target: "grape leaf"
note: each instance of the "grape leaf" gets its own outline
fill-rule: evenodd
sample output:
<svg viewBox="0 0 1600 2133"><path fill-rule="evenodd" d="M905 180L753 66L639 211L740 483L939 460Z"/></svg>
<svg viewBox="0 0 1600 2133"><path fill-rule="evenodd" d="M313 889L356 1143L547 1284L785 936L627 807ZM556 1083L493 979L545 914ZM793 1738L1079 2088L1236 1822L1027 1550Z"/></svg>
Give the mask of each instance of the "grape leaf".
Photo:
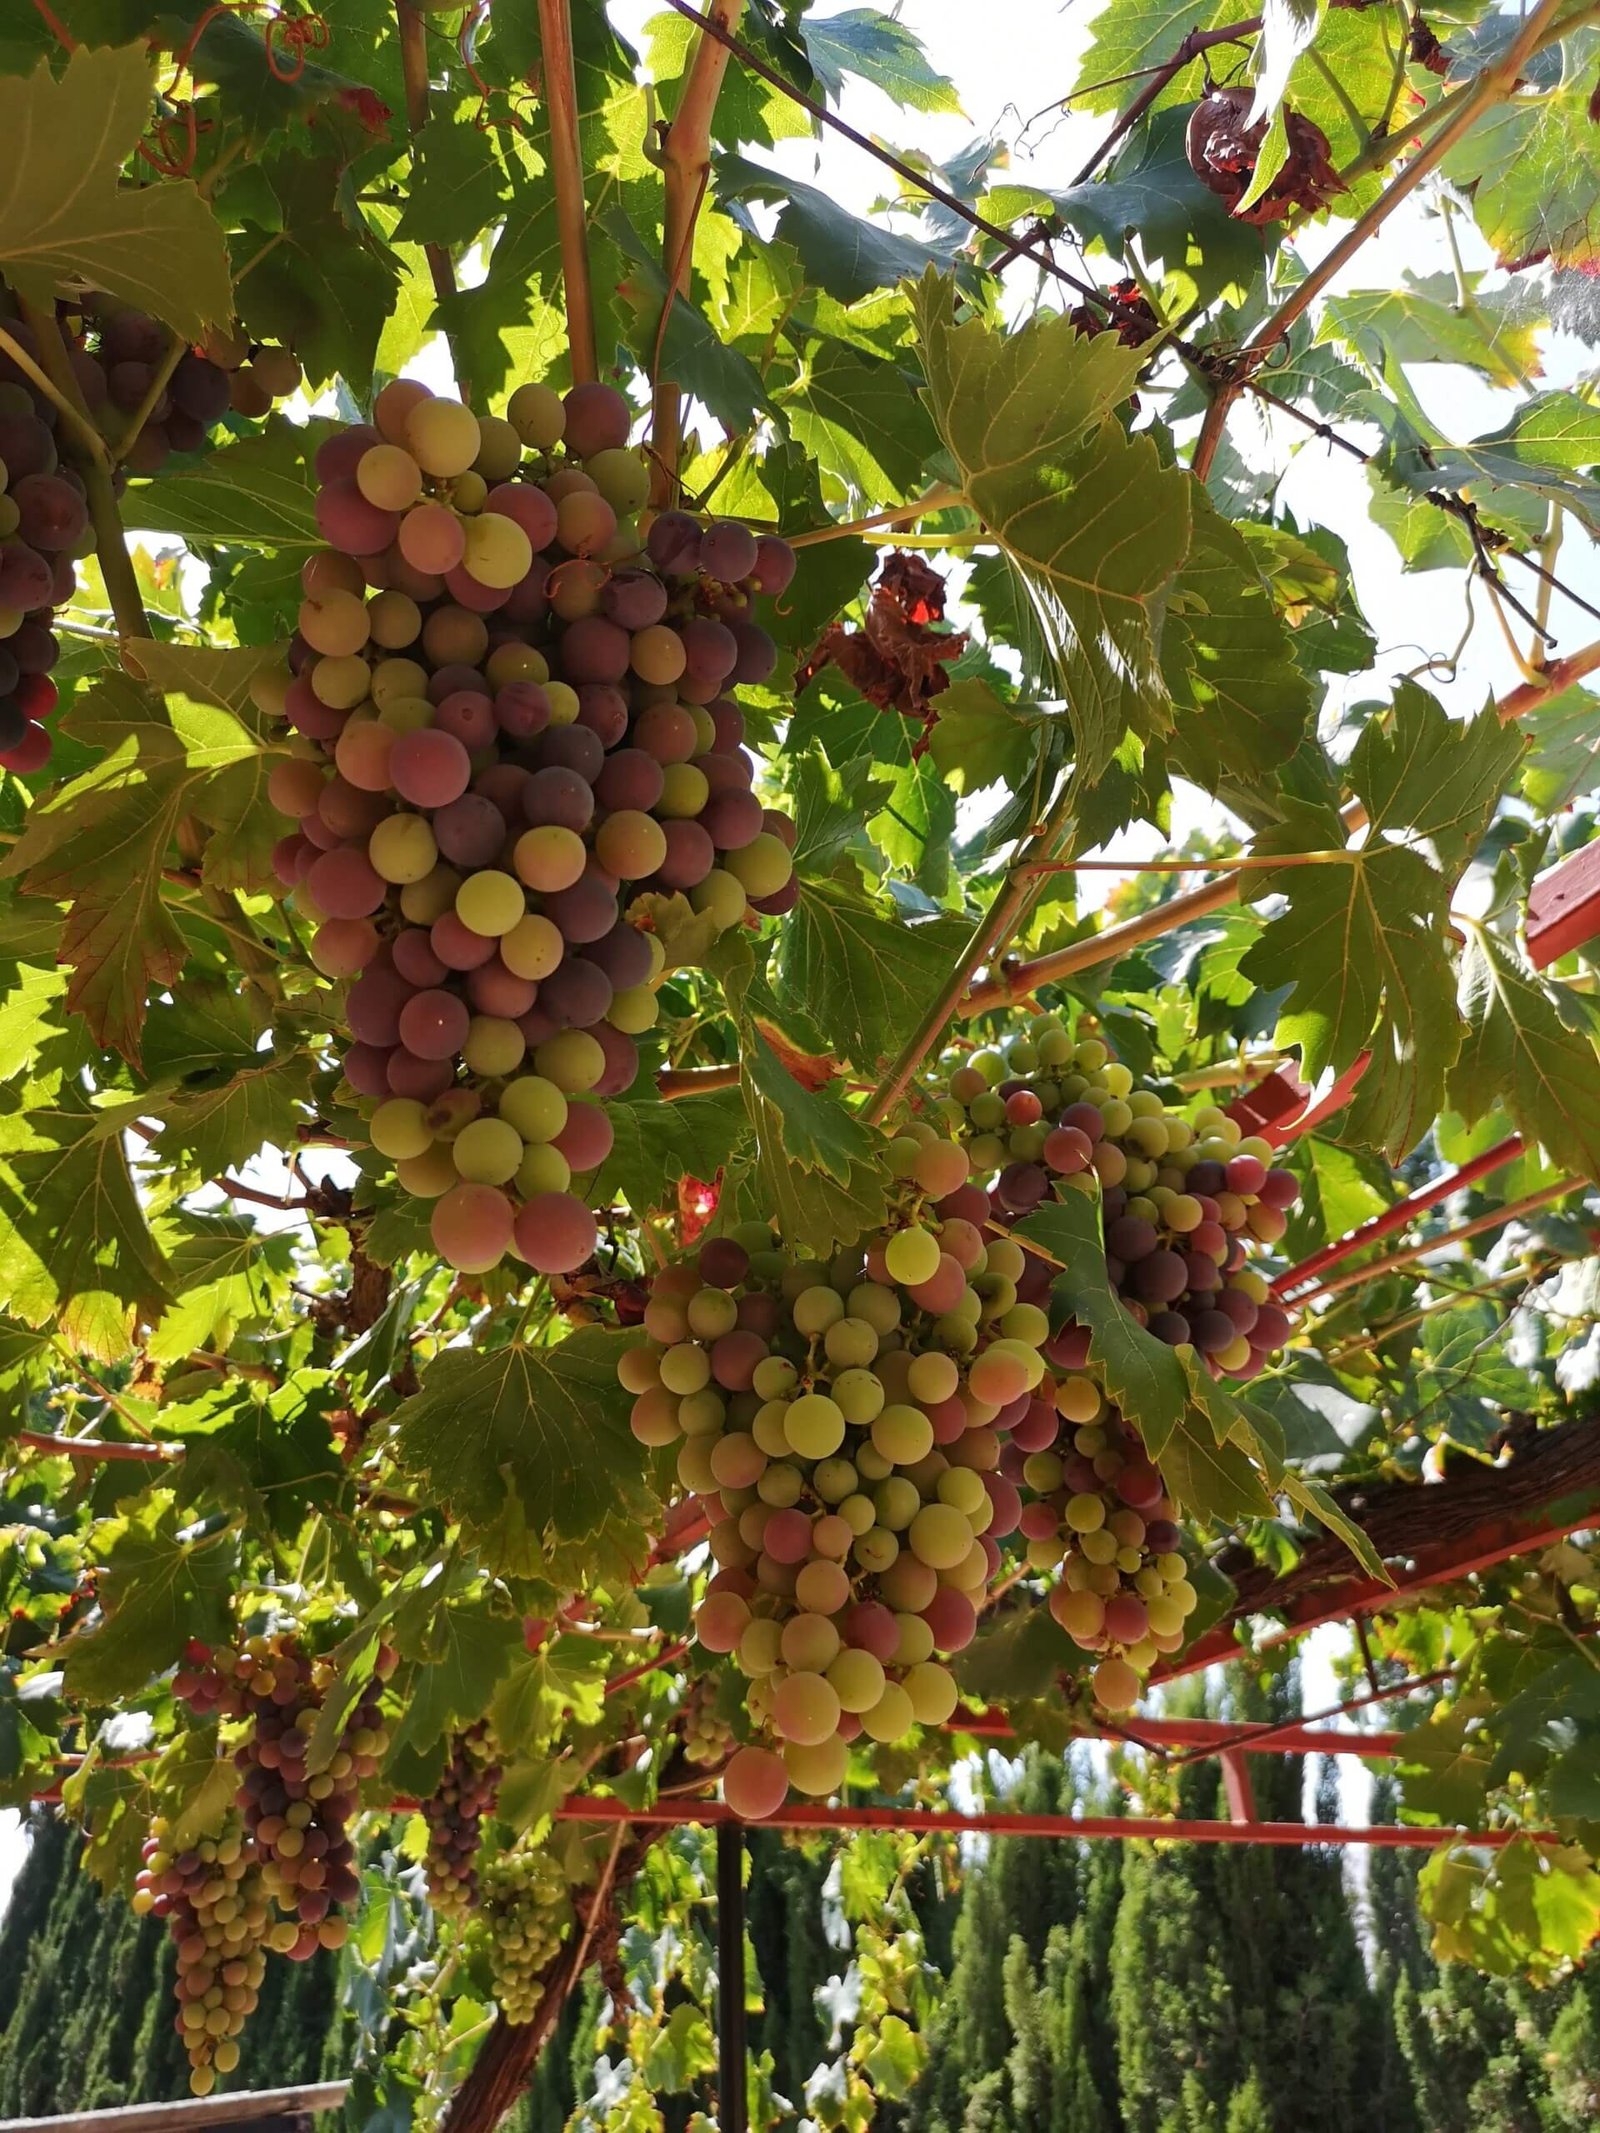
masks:
<svg viewBox="0 0 1600 2133"><path fill-rule="evenodd" d="M291 1150L297 1143L297 1129L311 1103L311 1086L317 1063L302 1047L294 1046L280 1052L256 1052L249 1066L240 1067L217 1086L171 1095L150 1106L162 1119L155 1145L162 1160L179 1168L179 1157L187 1157L200 1174L208 1179L250 1159L268 1145Z"/></svg>
<svg viewBox="0 0 1600 2133"><path fill-rule="evenodd" d="M76 1075L57 1070L7 1093L0 1124L0 1305L34 1326L58 1316L65 1332L95 1354L111 1359L125 1352L127 1321L135 1309L153 1316L166 1294L169 1272L149 1228L131 1177L117 1116L91 1107Z"/></svg>
<svg viewBox="0 0 1600 2133"><path fill-rule="evenodd" d="M808 281L846 305L948 264L944 254L927 245L856 217L824 192L736 155L720 157L716 172L717 196L727 204L755 200L779 204L777 235L794 248L801 261Z"/></svg>
<svg viewBox="0 0 1600 2133"><path fill-rule="evenodd" d="M647 1526L658 1509L644 1478L644 1454L627 1425L631 1399L615 1378L624 1335L586 1327L551 1348L531 1348L518 1343L483 1354L463 1348L443 1351L426 1371L421 1390L405 1401L394 1418L397 1458L418 1486L459 1520L478 1545L510 1516L531 1540L582 1540L622 1505Z"/></svg>
<svg viewBox="0 0 1600 2133"><path fill-rule="evenodd" d="M1121 0L1119 5L1105 8L1094 19L1094 34L1082 60L1082 82L1075 104L1088 111L1114 111L1128 99L1130 80L1175 58L1189 32L1221 25L1238 16L1227 0L1131 0ZM1192 101L1193 91L1182 85L1189 70L1185 69L1161 91L1167 101Z"/></svg>
<svg viewBox="0 0 1600 2133"><path fill-rule="evenodd" d="M1522 769L1521 791L1531 807L1542 817L1552 817L1571 805L1576 796L1593 792L1600 784L1600 713L1595 696L1583 687L1568 689L1535 708L1518 723L1533 745Z"/></svg>
<svg viewBox="0 0 1600 2133"><path fill-rule="evenodd" d="M759 413L771 411L761 374L748 357L724 341L703 314L680 295L675 297L658 355L656 346L667 283L661 264L620 209L609 210L599 221L628 262L626 277L617 286L633 322L633 348L644 370L673 378L705 406L731 433L749 428Z"/></svg>
<svg viewBox="0 0 1600 2133"><path fill-rule="evenodd" d="M1469 1122L1500 1105L1526 1139L1541 1146L1555 1166L1600 1181L1600 1059L1597 1055L1592 1010L1584 1000L1538 975L1517 953L1477 925L1471 925L1460 962L1459 1003L1467 1034L1446 1085L1450 1102Z"/></svg>
<svg viewBox="0 0 1600 2133"><path fill-rule="evenodd" d="M1600 41L1590 29L1561 43L1562 80L1538 96L1508 98L1481 116L1444 159L1444 174L1469 191L1477 224L1501 266L1525 266L1548 257L1558 266L1584 266L1593 259L1600 228L1600 151L1588 105Z"/></svg>
<svg viewBox="0 0 1600 2133"><path fill-rule="evenodd" d="M228 1602L238 1567L237 1543L230 1529L189 1536L170 1492L158 1490L124 1515L97 1528L95 1537L98 1612L67 1641L61 1660L70 1694L88 1703L104 1703L132 1693L177 1660L191 1637L215 1644L226 1640L231 1628Z"/></svg>
<svg viewBox="0 0 1600 2133"><path fill-rule="evenodd" d="M1161 641L1162 666L1178 714L1174 736L1174 759L1187 776L1213 792L1224 770L1253 784L1292 755L1303 740L1312 706L1312 691L1294 658L1289 634L1242 534L1218 513L1202 488L1192 494L1193 530L1189 553L1168 592Z"/></svg>
<svg viewBox="0 0 1600 2133"><path fill-rule="evenodd" d="M877 10L854 8L820 19L806 19L800 23L800 34L817 79L828 98L838 101L848 74L867 82L901 106L927 113L959 113L961 108L954 85L931 67L921 46L903 23Z"/></svg>
<svg viewBox="0 0 1600 2133"><path fill-rule="evenodd" d="M303 426L273 416L258 434L186 463L175 463L138 489L131 507L141 527L202 545L218 542L269 549L278 555L321 546L314 513L316 489L313 461L316 449L334 426L319 419ZM146 657L178 655L180 646L151 644L140 648Z"/></svg>
<svg viewBox="0 0 1600 2133"><path fill-rule="evenodd" d="M1367 807L1370 835L1391 831L1431 841L1445 870L1454 872L1472 855L1485 832L1499 796L1511 781L1527 746L1516 726L1501 721L1491 705L1469 720L1450 720L1434 697L1414 684L1404 683L1396 690L1391 720L1369 719L1350 758L1349 781Z"/></svg>
<svg viewBox="0 0 1600 2133"><path fill-rule="evenodd" d="M907 1038L967 944L971 929L964 921L942 915L913 920L876 904L860 887L832 878L809 881L780 939L777 982L831 1036L839 1052L864 1076L873 1076Z"/></svg>
<svg viewBox="0 0 1600 2133"><path fill-rule="evenodd" d="M652 1089L638 1102L611 1100L606 1109L615 1135L612 1149L595 1180L593 1197L599 1205L620 1190L636 1212L648 1211L670 1203L676 1182L685 1175L711 1181L730 1159L749 1126L744 1104L737 1089L692 1096L663 1104Z"/></svg>
<svg viewBox="0 0 1600 2133"><path fill-rule="evenodd" d="M230 713L180 700L170 714L133 681L108 676L67 721L72 730L103 738L112 751L92 768L41 798L30 810L23 836L0 868L0 876L20 876L28 893L69 903L59 957L73 966L67 1005L85 1017L97 1041L136 1060L149 986L171 986L187 957L183 938L163 899L163 873L179 823L190 816L223 829L238 824L240 792L263 793L265 774L258 745Z"/></svg>
<svg viewBox="0 0 1600 2133"><path fill-rule="evenodd" d="M860 497L876 502L912 493L938 449L938 440L926 406L916 392L916 379L896 362L872 361L834 341L817 343L800 377L782 396L792 433L825 472L847 481Z"/></svg>
<svg viewBox="0 0 1600 2133"><path fill-rule="evenodd" d="M26 77L0 76L0 138L6 141L7 181L0 193L0 266L20 293L47 309L63 286L85 283L136 306L192 340L232 315L229 271L221 227L193 183L176 178L149 185L122 186L121 170L147 126L155 84L154 58L143 45L73 49L58 79L44 63Z"/></svg>
<svg viewBox="0 0 1600 2133"><path fill-rule="evenodd" d="M1539 344L1534 326L1525 312L1509 310L1503 299L1481 290L1482 275L1469 275L1466 282L1472 301L1463 307L1453 277L1444 273L1421 278L1405 273L1397 287L1353 292L1326 300L1318 333L1319 341L1343 342L1354 348L1380 373L1388 362L1459 362L1486 373L1498 384L1519 388L1539 371Z"/></svg>
<svg viewBox="0 0 1600 2133"><path fill-rule="evenodd" d="M953 284L930 271L916 291L915 300L934 419L957 466L965 499L1021 570L1055 657L1077 744L1077 776L1091 784L1107 769L1127 729L1148 737L1171 725L1171 706L1156 651L1151 604L1187 554L1190 477L1161 464L1149 437L1128 437L1114 413L1128 396L1143 359L1108 335L1084 338L1064 315L1042 315L1014 334L999 333L978 319L955 325Z"/></svg>
<svg viewBox="0 0 1600 2133"><path fill-rule="evenodd" d="M404 208L394 232L396 242L453 246L475 242L496 220L509 192L505 170L495 151L495 135L463 112L435 114L413 137L413 165Z"/></svg>
<svg viewBox="0 0 1600 2133"><path fill-rule="evenodd" d="M755 1135L756 1202L761 1219L774 1219L786 1241L815 1256L824 1256L840 1243L850 1241L883 1220L888 1195L877 1136L848 1108L832 1088L808 1091L789 1074L765 1039L748 1023L742 1031L745 1103Z"/></svg>
<svg viewBox="0 0 1600 2133"><path fill-rule="evenodd" d="M488 1708L496 1687L524 1648L520 1617L491 1609L486 1599L443 1601L423 1611L419 1594L396 1617L396 1645L404 1658L417 1662L404 1685L404 1710L392 1736L391 1754L423 1751L459 1724L479 1719Z"/></svg>
<svg viewBox="0 0 1600 2133"><path fill-rule="evenodd" d="M278 203L277 226L269 233L246 227L232 241L239 265L236 298L240 320L254 337L293 346L313 387L339 374L353 392L364 395L371 383L375 350L399 287L399 273L386 247L377 241L356 204L352 179L334 160L296 155L275 159L269 172Z"/></svg>

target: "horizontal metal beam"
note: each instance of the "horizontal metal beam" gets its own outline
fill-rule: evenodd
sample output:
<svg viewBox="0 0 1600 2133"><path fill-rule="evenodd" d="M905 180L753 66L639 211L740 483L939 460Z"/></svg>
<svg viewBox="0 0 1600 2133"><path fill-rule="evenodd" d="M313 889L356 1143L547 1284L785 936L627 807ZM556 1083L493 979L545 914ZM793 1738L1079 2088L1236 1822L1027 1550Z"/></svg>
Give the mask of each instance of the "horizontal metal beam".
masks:
<svg viewBox="0 0 1600 2133"><path fill-rule="evenodd" d="M806 1830L879 1829L888 1831L1120 1841L1142 1838L1210 1844L1254 1844L1283 1848L1325 1845L1433 1850L1452 1843L1497 1850L1524 1836L1540 1842L1561 1843L1556 1832L1497 1829L1475 1831L1395 1825L1360 1827L1289 1822L1240 1823L1212 1820L997 1813L973 1815L903 1806L874 1808L811 1802L784 1805L758 1826ZM555 1819L590 1824L625 1824L635 1827L719 1826L740 1820L717 1800L663 1800L642 1809L616 1798L567 1799L554 1810Z"/></svg>
<svg viewBox="0 0 1600 2133"><path fill-rule="evenodd" d="M211 2126L248 2124L262 2119L298 2113L323 2113L341 2109L350 2084L336 2082L100 2109L45 2117L0 2119L0 2133L194 2133Z"/></svg>

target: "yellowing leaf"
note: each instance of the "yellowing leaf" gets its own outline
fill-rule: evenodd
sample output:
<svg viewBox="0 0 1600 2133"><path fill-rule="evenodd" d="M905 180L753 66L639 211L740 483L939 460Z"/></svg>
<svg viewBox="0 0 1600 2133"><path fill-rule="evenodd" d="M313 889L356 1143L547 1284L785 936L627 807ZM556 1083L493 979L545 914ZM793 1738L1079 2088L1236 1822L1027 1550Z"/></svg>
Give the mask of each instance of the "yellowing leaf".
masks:
<svg viewBox="0 0 1600 2133"><path fill-rule="evenodd" d="M232 314L231 287L222 230L194 184L177 178L128 187L120 174L150 120L156 83L153 57L143 44L122 47L74 50L58 79L42 63L29 77L0 77L0 138L5 144L5 177L0 180L0 268L24 295L46 306L65 283L86 282L153 315L192 341Z"/></svg>

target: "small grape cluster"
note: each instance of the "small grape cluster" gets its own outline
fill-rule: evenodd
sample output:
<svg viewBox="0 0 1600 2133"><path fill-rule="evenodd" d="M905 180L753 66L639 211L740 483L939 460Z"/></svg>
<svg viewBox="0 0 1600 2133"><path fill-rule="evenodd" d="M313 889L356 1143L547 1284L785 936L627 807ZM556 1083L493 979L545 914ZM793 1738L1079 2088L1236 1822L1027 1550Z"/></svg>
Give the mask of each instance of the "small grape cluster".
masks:
<svg viewBox="0 0 1600 2133"><path fill-rule="evenodd" d="M426 1863L430 1905L441 1916L459 1919L473 1907L478 1893L477 1859L483 1818L494 1810L501 1774L492 1734L486 1720L453 1737L444 1772L432 1795L422 1802L421 1812L429 1834Z"/></svg>
<svg viewBox="0 0 1600 2133"><path fill-rule="evenodd" d="M253 418L268 414L275 402L296 392L302 381L301 366L290 350L277 346L258 346L231 328L214 329L201 344L184 352L154 402L149 400L173 339L161 321L97 295L84 306L68 351L89 412L115 434L117 424L128 425L149 403L149 412L129 446L124 464L128 473L149 477L160 471L172 455L203 451L217 423L230 414Z"/></svg>
<svg viewBox="0 0 1600 2133"><path fill-rule="evenodd" d="M574 1919L566 1879L549 1855L521 1846L487 1860L480 1871L480 1897L477 1914L486 1939L496 1998L507 2023L524 2024L534 2017L542 1997L541 1974L560 1949Z"/></svg>
<svg viewBox="0 0 1600 2133"><path fill-rule="evenodd" d="M218 2075L234 2071L240 2059L238 2038L257 2003L273 1931L271 1902L256 1846L234 1813L218 1834L180 1847L170 1822L159 1816L152 1820L131 1902L134 1913L165 1919L176 1952L178 2012L173 2023L191 2063L190 2086L195 2095L210 2094Z"/></svg>
<svg viewBox="0 0 1600 2133"><path fill-rule="evenodd" d="M1000 1563L997 1541L1018 1528L1022 1498L1000 1469L1004 1432L1030 1412L1043 1377L1050 1267L1009 1238L985 1235L989 1199L969 1181L967 1153L918 1120L886 1148L896 1196L890 1224L823 1265L798 1257L765 1225L742 1225L655 1276L641 1345L626 1351L618 1371L634 1398L632 1430L647 1445L678 1444L677 1478L710 1512L714 1573L696 1612L696 1634L706 1651L731 1654L750 1682L746 1700L756 1727L778 1746L743 1746L724 1771L724 1798L749 1820L774 1812L791 1784L813 1796L834 1791L844 1777L850 1742L863 1734L882 1743L947 1719L958 1701L954 1678L935 1656L959 1651L975 1634L978 1599Z"/></svg>
<svg viewBox="0 0 1600 2133"><path fill-rule="evenodd" d="M60 464L52 427L55 411L45 401L51 420L37 411L34 399L23 386L0 381L0 768L28 777L44 767L51 755L51 739L44 722L56 707L58 691L51 675L60 653L53 623L55 609L70 602L76 587L75 559L92 548L84 486L77 472Z"/></svg>
<svg viewBox="0 0 1600 2133"><path fill-rule="evenodd" d="M307 1960L320 1947L341 1946L347 1928L332 1911L357 1899L361 1885L347 1826L357 1808L359 1783L377 1772L388 1744L381 1708L381 1686L397 1662L387 1647L379 1651L375 1679L350 1711L330 1747L317 1753L311 1745L333 1677L327 1661L309 1656L290 1634L278 1634L245 1639L236 1647L193 1647L174 1679L174 1692L199 1714L244 1720L247 1728L233 1755L240 1777L238 1803L247 1833L256 1846L267 1888L288 1918L271 1943L294 1960Z"/></svg>
<svg viewBox="0 0 1600 2133"><path fill-rule="evenodd" d="M714 1677L704 1676L694 1682L684 1700L680 1713L684 1754L687 1761L699 1768L718 1769L726 1762L736 1746L736 1738L731 1725L718 1708L717 1683Z"/></svg>
<svg viewBox="0 0 1600 2133"><path fill-rule="evenodd" d="M1072 1374L1055 1380L1053 1401L1041 1401L1013 1431L1006 1461L1020 1460L1019 1480L1027 1496L1019 1523L1030 1567L1039 1571L1065 1566L1048 1602L1055 1619L1082 1649L1102 1655L1090 1679L1096 1698L1109 1711L1126 1711L1137 1701L1143 1679L1158 1656L1181 1648L1185 1621L1199 1603L1182 1550L1178 1510L1134 1429L1088 1375Z"/></svg>
<svg viewBox="0 0 1600 2133"><path fill-rule="evenodd" d="M949 1126L965 1140L978 1175L993 1176L995 1204L1014 1217L1032 1213L1056 1184L1100 1185L1109 1277L1129 1312L1164 1342L1193 1345L1214 1375L1254 1377L1291 1336L1292 1320L1271 1298L1269 1283L1246 1262L1252 1245L1273 1245L1282 1236L1300 1185L1291 1171L1273 1165L1271 1143L1244 1135L1238 1123L1209 1103L1189 1116L1169 1109L1157 1091L1139 1087L1097 1036L1075 1040L1056 1015L1046 1013L1001 1046L973 1052L950 1070L942 1112Z"/></svg>
<svg viewBox="0 0 1600 2133"><path fill-rule="evenodd" d="M316 929L311 954L326 977L347 981L345 1078L368 1113L370 1140L407 1192L433 1201L432 1238L443 1259L466 1273L489 1272L509 1251L543 1274L570 1274L593 1254L598 1230L580 1188L612 1146L603 1100L631 1086L664 964L653 897L683 895L714 931L793 905L792 824L756 798L741 710L725 691L771 673L776 647L752 616L756 597L782 593L795 569L791 550L740 525L663 512L640 534L649 470L629 443L630 407L610 386L519 387L505 417L484 416L402 379L378 394L373 421L331 437L317 453L318 521L329 548L310 557L288 670L262 679L257 701L298 736L268 784L275 805L298 824L274 852L278 876Z"/></svg>

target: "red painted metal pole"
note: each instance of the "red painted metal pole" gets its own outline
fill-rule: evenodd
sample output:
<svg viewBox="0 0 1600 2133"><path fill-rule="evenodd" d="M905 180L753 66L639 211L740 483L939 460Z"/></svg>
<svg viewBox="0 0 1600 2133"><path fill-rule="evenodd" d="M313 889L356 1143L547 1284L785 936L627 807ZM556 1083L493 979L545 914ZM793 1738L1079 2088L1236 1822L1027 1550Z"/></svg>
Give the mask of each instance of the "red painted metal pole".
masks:
<svg viewBox="0 0 1600 2133"><path fill-rule="evenodd" d="M1453 1193L1505 1166L1524 1151L1522 1136L1513 1135L1467 1163L1451 1171L1311 1255L1276 1278L1271 1286L1280 1296L1308 1283L1311 1278L1380 1238L1394 1232Z"/></svg>
<svg viewBox="0 0 1600 2133"><path fill-rule="evenodd" d="M1282 1848L1323 1845L1432 1849L1451 1844L1499 1850L1525 1836L1536 1842L1562 1843L1559 1833L1505 1828L1475 1831L1395 1825L1365 1827L1277 1822L1237 1822L1136 1817L1083 1817L998 1812L976 1815L901 1806L873 1808L811 1801L784 1805L760 1826L807 1830L872 1829L900 1832L1120 1841L1140 1838L1224 1845L1257 1844ZM660 1801L643 1809L616 1798L566 1799L555 1810L555 1819L590 1824L624 1823L635 1827L721 1826L739 1819L716 1800Z"/></svg>
<svg viewBox="0 0 1600 2133"><path fill-rule="evenodd" d="M1196 1760L1226 1749L1246 1752L1350 1755L1365 1760L1384 1760L1397 1754L1408 1736L1396 1731L1319 1730L1309 1719L1283 1724L1264 1722L1232 1724L1223 1720L1181 1719L1136 1715L1128 1719L1115 1736L1100 1734L1091 1726L1079 1737L1086 1739L1113 1738L1133 1746L1163 1750L1174 1747L1196 1750ZM1004 1712L993 1709L957 1709L945 1730L984 1739L1014 1738L1014 1728ZM1401 1683L1393 1694L1400 1695L1412 1684Z"/></svg>

